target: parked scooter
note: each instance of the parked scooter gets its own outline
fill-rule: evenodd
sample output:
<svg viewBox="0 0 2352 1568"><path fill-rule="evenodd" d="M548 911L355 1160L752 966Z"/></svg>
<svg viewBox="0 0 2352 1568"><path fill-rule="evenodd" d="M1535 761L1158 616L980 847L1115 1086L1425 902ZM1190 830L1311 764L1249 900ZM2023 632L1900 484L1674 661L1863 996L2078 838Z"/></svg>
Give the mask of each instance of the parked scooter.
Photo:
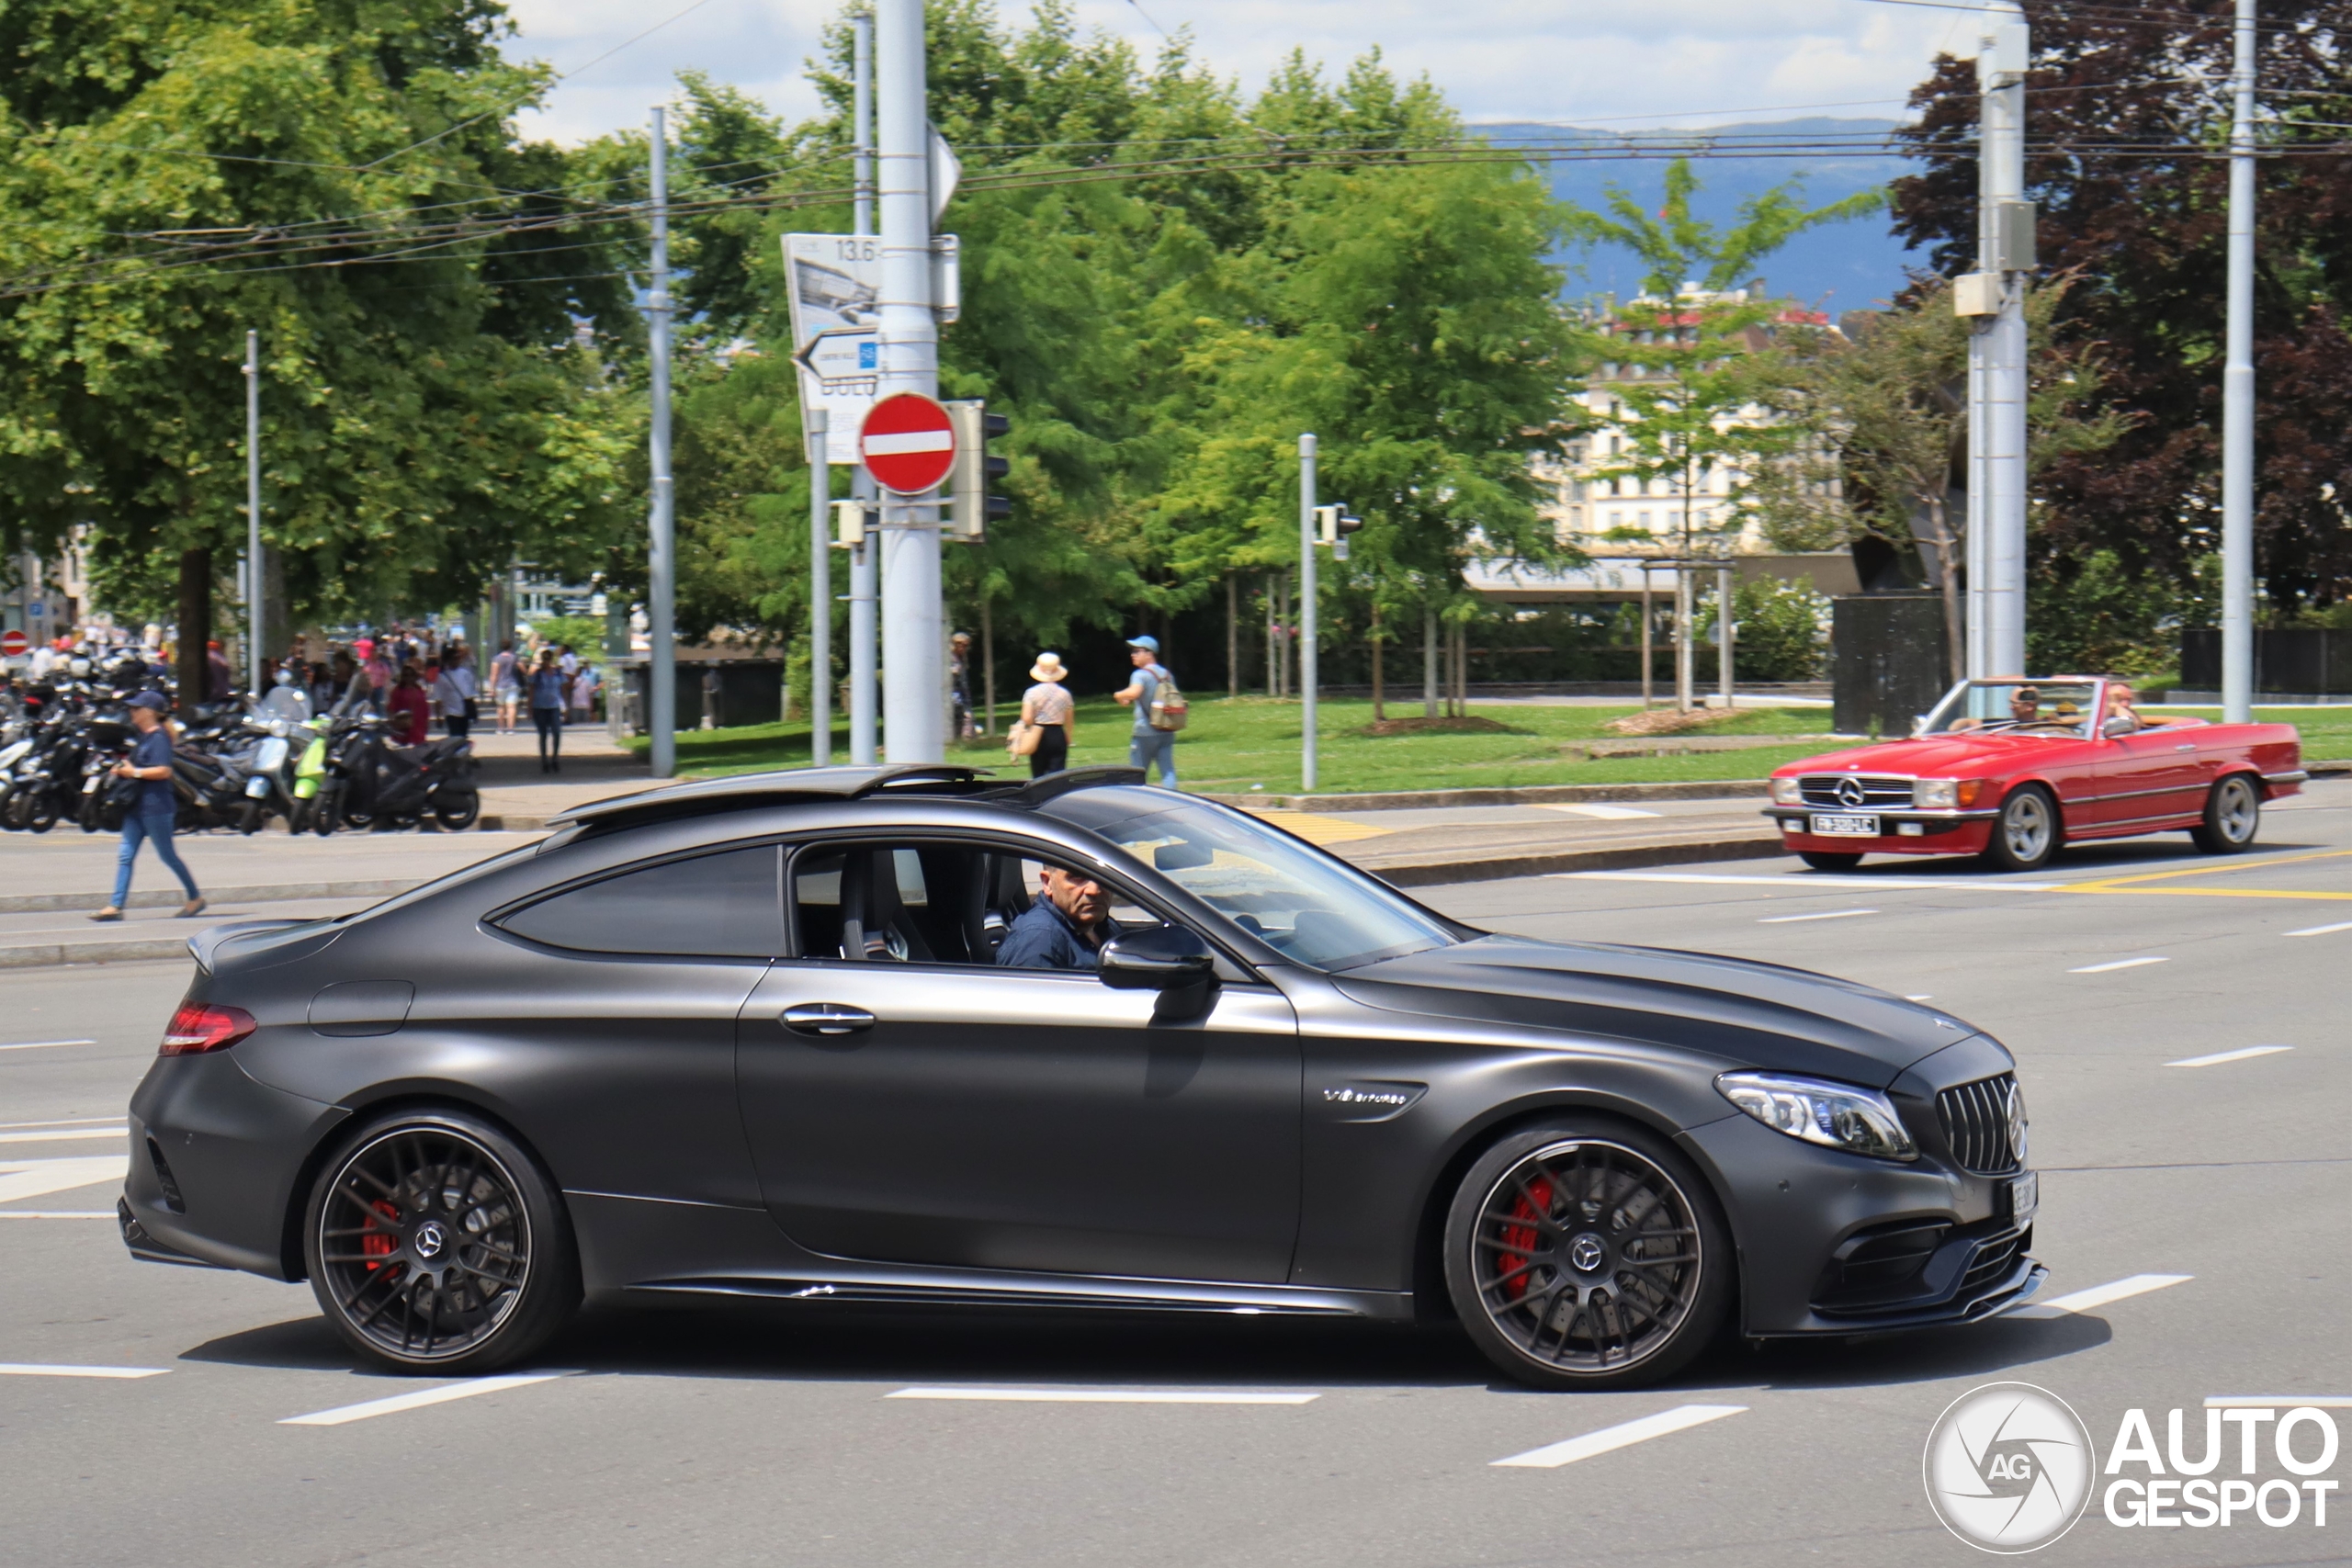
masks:
<svg viewBox="0 0 2352 1568"><path fill-rule="evenodd" d="M469 739L447 738L409 747L394 745L385 736L385 718L368 712L348 717L341 744L330 747L331 792L336 821L358 829L415 826L429 817L447 831L470 828L481 815L476 763Z"/></svg>

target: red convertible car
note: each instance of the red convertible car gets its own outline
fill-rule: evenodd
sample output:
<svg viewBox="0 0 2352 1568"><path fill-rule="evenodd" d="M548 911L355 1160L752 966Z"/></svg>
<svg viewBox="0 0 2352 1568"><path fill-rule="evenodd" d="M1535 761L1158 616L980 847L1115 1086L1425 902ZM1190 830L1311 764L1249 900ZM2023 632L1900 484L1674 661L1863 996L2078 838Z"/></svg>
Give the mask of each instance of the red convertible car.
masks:
<svg viewBox="0 0 2352 1568"><path fill-rule="evenodd" d="M1849 870L1867 853L1978 854L1998 870L2030 871L2043 866L2064 842L2185 829L2207 853L2234 853L2255 842L2263 801L2298 793L2304 779L2296 728L2285 724L2230 724L2140 712L2128 683L2102 677L1964 681L1921 720L1913 737L1807 759L1774 773L1767 814L1779 821L1786 847L1816 870Z"/></svg>

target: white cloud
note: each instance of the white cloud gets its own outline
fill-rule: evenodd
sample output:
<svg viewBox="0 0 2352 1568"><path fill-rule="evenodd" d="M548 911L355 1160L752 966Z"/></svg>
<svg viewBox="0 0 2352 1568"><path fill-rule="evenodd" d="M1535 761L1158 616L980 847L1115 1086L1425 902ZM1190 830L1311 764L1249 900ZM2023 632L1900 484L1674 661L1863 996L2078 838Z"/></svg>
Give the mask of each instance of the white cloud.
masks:
<svg viewBox="0 0 2352 1568"><path fill-rule="evenodd" d="M1968 13L1841 0L1652 0L1637 6L1505 0L1479 6L1427 5L1426 0L1078 0L1080 23L1126 37L1148 57L1161 39L1151 24L1193 29L1197 57L1251 89L1295 46L1334 75L1375 45L1400 74L1428 74L1472 120L1584 121L1640 117L1687 124L1789 106L1847 105L1844 114L1894 113L1940 47L1972 53L1973 18ZM840 8L829 0L707 0L695 10L558 86L547 109L526 121L531 133L569 141L645 121L649 107L668 97L677 71L695 67L755 95L792 119L816 107L803 72L823 22ZM509 51L572 71L690 3L670 0L651 7L618 0L511 0L520 34Z"/></svg>

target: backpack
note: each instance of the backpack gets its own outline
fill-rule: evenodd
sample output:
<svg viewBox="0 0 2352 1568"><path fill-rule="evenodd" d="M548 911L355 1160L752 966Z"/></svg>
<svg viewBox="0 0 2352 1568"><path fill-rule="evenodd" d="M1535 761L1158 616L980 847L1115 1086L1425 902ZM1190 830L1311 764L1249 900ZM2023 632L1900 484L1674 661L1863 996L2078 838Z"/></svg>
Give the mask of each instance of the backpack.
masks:
<svg viewBox="0 0 2352 1568"><path fill-rule="evenodd" d="M1152 671L1157 680L1149 704L1148 721L1150 728L1170 732L1183 730L1188 721L1188 705L1180 689L1164 669L1155 666Z"/></svg>

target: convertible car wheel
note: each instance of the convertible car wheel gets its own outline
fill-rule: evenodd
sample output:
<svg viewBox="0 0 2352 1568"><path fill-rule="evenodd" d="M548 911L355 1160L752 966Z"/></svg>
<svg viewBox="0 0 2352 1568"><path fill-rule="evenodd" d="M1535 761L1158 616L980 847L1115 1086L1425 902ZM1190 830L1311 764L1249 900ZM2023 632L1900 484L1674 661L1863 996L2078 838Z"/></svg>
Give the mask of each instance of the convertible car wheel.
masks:
<svg viewBox="0 0 2352 1568"><path fill-rule="evenodd" d="M1455 1308L1475 1343L1509 1376L1534 1386L1570 1391L1645 1384L1671 1374L1704 1348L1723 1325L1731 1297L1732 1250L1725 1224L1704 1181L1665 1143L1628 1125L1595 1118L1560 1122L1508 1137L1472 1167L1455 1197L1446 1229L1446 1276Z"/></svg>
<svg viewBox="0 0 2352 1568"><path fill-rule="evenodd" d="M2210 793L2201 824L2190 831L2197 847L2207 853L2226 854L2241 852L2253 845L2259 829L2260 799L2252 781L2243 775L2233 775L2217 782Z"/></svg>
<svg viewBox="0 0 2352 1568"><path fill-rule="evenodd" d="M444 1375L488 1370L529 1355L567 1321L582 1295L576 1250L556 1190L526 1152L488 1123L456 1111L398 1116L361 1131L327 1163L311 1199L304 1235L309 1271L321 1309L343 1338L368 1359L390 1370Z"/></svg>
<svg viewBox="0 0 2352 1568"><path fill-rule="evenodd" d="M2063 833L2055 802L2043 786L2030 784L2019 786L2003 802L1983 856L1995 869L2012 872L2033 872L2046 865L2059 848Z"/></svg>
<svg viewBox="0 0 2352 1568"><path fill-rule="evenodd" d="M1801 852L1799 859L1812 870L1826 872L1839 872L1848 871L1859 866L1864 857L1861 853L1817 852Z"/></svg>

